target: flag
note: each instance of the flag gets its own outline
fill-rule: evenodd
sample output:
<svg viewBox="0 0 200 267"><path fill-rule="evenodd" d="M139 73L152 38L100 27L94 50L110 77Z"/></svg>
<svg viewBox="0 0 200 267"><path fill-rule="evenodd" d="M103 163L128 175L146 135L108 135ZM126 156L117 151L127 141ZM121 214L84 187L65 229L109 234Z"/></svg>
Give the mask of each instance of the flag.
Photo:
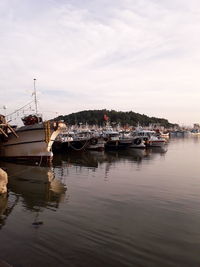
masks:
<svg viewBox="0 0 200 267"><path fill-rule="evenodd" d="M109 117L105 114L104 115L104 120L107 121L108 121Z"/></svg>

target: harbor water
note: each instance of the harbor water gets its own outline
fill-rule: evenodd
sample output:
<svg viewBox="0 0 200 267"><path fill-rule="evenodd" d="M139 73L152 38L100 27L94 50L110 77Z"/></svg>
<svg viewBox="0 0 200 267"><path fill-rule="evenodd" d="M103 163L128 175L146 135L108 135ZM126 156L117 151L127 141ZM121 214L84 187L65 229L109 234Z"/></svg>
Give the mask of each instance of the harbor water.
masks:
<svg viewBox="0 0 200 267"><path fill-rule="evenodd" d="M89 266L104 267L132 267L136 266L145 267L155 267L200 266L200 142L200 138L196 137L170 139L169 143L165 148L137 149L130 149L122 151L73 153L55 156L51 166L33 166L2 162L0 166L8 172L8 196L0 196L0 258L13 266L21 267L32 266L55 266L84 267Z"/></svg>

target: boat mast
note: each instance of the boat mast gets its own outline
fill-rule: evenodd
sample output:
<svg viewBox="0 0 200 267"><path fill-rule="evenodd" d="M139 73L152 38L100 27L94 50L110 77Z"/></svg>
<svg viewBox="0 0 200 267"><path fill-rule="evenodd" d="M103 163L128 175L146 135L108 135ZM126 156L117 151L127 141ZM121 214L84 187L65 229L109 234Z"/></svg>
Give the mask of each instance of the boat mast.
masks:
<svg viewBox="0 0 200 267"><path fill-rule="evenodd" d="M38 115L38 109L37 100L36 87L36 80L34 77L34 97L35 105L36 115Z"/></svg>

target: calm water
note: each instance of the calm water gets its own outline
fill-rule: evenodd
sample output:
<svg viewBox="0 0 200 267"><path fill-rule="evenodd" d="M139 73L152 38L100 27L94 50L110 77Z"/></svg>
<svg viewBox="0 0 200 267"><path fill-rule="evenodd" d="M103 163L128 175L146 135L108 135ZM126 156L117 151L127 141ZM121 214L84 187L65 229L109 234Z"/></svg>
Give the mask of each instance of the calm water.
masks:
<svg viewBox="0 0 200 267"><path fill-rule="evenodd" d="M5 260L14 266L83 266L110 267L137 266L152 267L179 266L200 266L200 139L196 138L178 139L171 140L166 150L157 149L143 150L130 149L126 151L105 153L97 152L59 156L55 158L52 167L25 166L5 163L0 165L6 167L9 175L9 198L0 198L0 258Z"/></svg>

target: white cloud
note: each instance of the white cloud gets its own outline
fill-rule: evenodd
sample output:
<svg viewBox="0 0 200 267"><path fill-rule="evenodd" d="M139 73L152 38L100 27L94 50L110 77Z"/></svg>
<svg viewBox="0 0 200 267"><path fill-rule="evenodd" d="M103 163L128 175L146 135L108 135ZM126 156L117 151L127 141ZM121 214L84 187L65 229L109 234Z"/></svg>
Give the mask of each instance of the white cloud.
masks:
<svg viewBox="0 0 200 267"><path fill-rule="evenodd" d="M0 82L2 106L6 104L12 110L29 100L29 94L33 86L32 79L36 76L38 90L41 91L40 98L40 106L43 111L50 110L65 114L84 109L103 108L122 110L131 110L153 116L164 117L173 122L191 123L199 120L199 112L198 103L200 99L198 73L199 69L200 19L200 1L173 0L167 1L148 0L88 1L36 1L14 0L10 1L2 0L0 4L1 15L0 20Z"/></svg>

